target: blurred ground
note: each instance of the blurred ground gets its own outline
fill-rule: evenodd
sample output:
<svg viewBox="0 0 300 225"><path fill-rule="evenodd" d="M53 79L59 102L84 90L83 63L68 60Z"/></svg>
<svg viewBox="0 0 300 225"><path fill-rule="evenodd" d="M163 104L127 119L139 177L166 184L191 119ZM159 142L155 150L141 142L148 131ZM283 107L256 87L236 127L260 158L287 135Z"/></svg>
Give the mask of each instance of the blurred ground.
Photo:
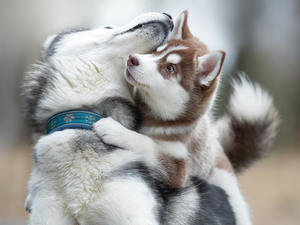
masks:
<svg viewBox="0 0 300 225"><path fill-rule="evenodd" d="M27 181L32 168L32 164L31 151L29 148L25 148L19 147L19 148L0 151L0 225L19 225L26 224L28 214L24 209L24 204L27 192Z"/></svg>
<svg viewBox="0 0 300 225"><path fill-rule="evenodd" d="M258 163L243 173L240 178L241 188L250 206L252 212L253 224L256 225L300 225L300 153L299 149L290 149L274 153L268 158Z"/></svg>
<svg viewBox="0 0 300 225"><path fill-rule="evenodd" d="M299 149L292 148L285 151L277 151L272 153L270 157L256 164L242 174L240 178L241 188L251 208L254 225L300 225L300 153ZM26 183L29 177L32 166L31 150L20 147L16 149L7 151L0 151L0 225L25 225L27 220L28 215L24 208L24 202L26 197L27 189Z"/></svg>

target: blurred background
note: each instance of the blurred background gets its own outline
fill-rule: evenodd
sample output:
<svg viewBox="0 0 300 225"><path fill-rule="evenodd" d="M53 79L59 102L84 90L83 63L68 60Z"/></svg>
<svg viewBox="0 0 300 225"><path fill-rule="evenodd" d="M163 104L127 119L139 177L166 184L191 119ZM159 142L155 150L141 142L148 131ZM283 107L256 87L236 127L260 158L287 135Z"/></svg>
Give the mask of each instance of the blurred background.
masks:
<svg viewBox="0 0 300 225"><path fill-rule="evenodd" d="M112 0L108 1L100 0L54 0L50 1L30 0L23 1L15 0L0 0L0 225L21 225L26 224L28 216L23 207L27 192L27 182L32 167L31 146L26 134L25 126L22 115L20 91L20 83L29 66L39 58L40 47L44 39L49 35L66 28L79 27L95 27L101 25L124 25L141 13L150 12L167 12L175 18L186 8L189 12L189 26L193 34L208 45L211 50L225 50L227 54L223 77L223 86L218 105L217 115L223 114L230 90L228 83L229 78L235 75L237 71L244 71L253 81L258 83L272 95L281 116L282 124L275 149L267 159L257 163L243 173L240 177L241 188L250 206L254 225L300 225L300 99L300 0L294 0L226 0L196 0Z"/></svg>

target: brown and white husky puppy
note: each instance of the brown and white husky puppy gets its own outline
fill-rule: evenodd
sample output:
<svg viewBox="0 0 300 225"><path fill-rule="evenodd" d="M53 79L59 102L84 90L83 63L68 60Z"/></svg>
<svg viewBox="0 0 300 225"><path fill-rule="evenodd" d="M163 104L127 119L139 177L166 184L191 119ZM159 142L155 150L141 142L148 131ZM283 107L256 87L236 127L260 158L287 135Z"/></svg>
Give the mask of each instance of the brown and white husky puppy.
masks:
<svg viewBox="0 0 300 225"><path fill-rule="evenodd" d="M184 187L189 176L197 176L223 188L227 193L237 220L237 224L246 225L251 223L248 207L239 189L233 168L218 140L218 136L213 131L208 113L214 101L219 83L222 66L226 55L225 51L210 51L207 46L192 35L187 25L187 10L180 15L177 21L167 44L159 47L156 52L146 55L135 54L129 56L125 73L126 80L135 87L133 94L136 103L142 115L140 134L125 128L117 122L110 118L103 119L94 124L94 129L105 143L140 152L157 176L172 187L179 188ZM255 101L267 103L257 114L262 118L266 115L275 119L277 113L273 108L271 98L258 87L255 87L244 78L241 78L241 83L236 82L232 85L236 91L246 89L250 92L243 97L252 96ZM238 100L231 104L232 111L236 108ZM255 119L254 113L249 120ZM237 98L235 93L231 99ZM239 115L247 115L246 112Z"/></svg>
<svg viewBox="0 0 300 225"><path fill-rule="evenodd" d="M134 93L134 99L142 114L141 133L145 135L130 136L123 142L131 144L138 139L142 146L134 146L142 149L149 148L147 160L158 168L159 174L170 186L177 188L183 187L191 170L193 175L199 176L203 179L207 179L218 158L225 165L228 171L233 172L230 164L223 152L216 139L210 132L210 123L207 111L210 109L215 97L219 81L221 70L226 54L222 51L210 52L204 43L193 37L188 29L186 19L187 14L183 13L177 22L167 44L159 47L155 53L147 55L130 55L127 61L126 78L129 83L136 87ZM109 141L106 134L102 134L100 129L96 129L105 142ZM118 142L112 144L123 146Z"/></svg>

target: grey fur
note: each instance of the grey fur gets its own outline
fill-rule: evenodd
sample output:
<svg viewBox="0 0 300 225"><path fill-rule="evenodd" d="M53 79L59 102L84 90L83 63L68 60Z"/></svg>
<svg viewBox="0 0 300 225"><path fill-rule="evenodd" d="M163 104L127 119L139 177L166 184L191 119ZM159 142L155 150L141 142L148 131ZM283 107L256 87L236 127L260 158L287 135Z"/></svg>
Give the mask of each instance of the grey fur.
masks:
<svg viewBox="0 0 300 225"><path fill-rule="evenodd" d="M44 133L45 129L44 123L38 123L35 117L36 110L40 100L47 94L47 89L53 87L50 82L53 78L52 74L53 74L55 70L51 64L47 62L41 62L38 64L33 65L33 69L25 75L25 79L22 84L23 94L23 106L25 113L25 118L28 126L32 131L34 133Z"/></svg>
<svg viewBox="0 0 300 225"><path fill-rule="evenodd" d="M110 97L104 99L96 105L83 107L83 109L85 109L93 111L98 113L104 117L111 117L115 120L118 121L122 121L122 124L127 128L131 130L137 130L138 126L139 126L140 116L137 108L134 103L124 98L116 97Z"/></svg>

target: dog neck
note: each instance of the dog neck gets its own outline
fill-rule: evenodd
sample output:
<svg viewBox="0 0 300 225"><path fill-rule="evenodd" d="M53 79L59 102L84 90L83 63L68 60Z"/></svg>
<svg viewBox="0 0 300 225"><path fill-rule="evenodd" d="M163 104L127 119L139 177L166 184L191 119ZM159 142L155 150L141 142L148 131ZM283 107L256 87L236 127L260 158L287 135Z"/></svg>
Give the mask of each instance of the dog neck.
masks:
<svg viewBox="0 0 300 225"><path fill-rule="evenodd" d="M47 120L46 125L46 134L50 134L56 131L61 131L67 129L83 129L90 130L92 129L92 125L97 121L101 119L101 115L97 113L90 111L77 109L79 110L70 110L58 113L53 116Z"/></svg>

